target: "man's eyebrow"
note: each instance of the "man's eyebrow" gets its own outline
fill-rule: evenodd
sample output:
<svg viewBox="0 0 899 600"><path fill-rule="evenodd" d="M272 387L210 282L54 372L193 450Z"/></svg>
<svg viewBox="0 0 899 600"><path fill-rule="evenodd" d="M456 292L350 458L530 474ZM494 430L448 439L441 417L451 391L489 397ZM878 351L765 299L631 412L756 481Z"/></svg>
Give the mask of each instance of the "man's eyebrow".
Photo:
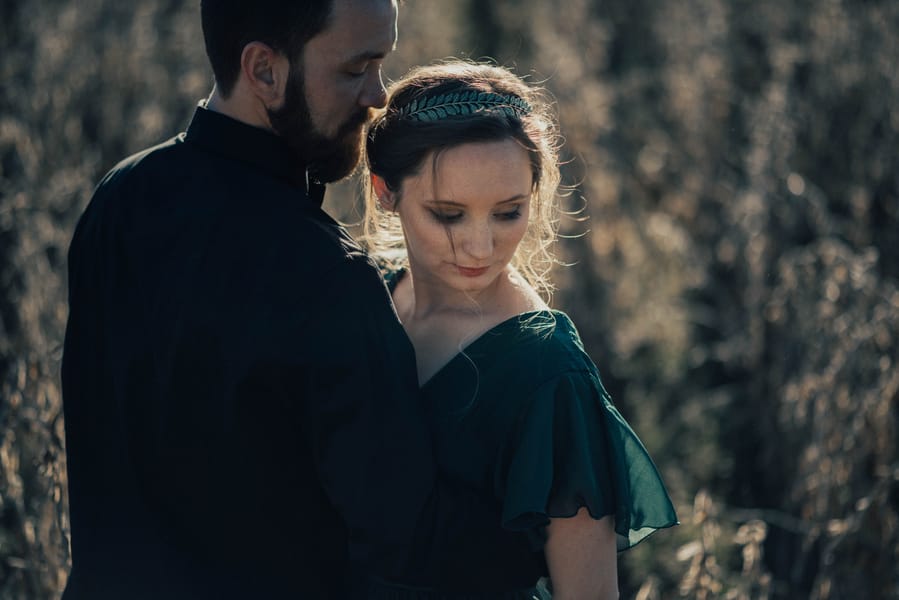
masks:
<svg viewBox="0 0 899 600"><path fill-rule="evenodd" d="M386 58L386 53L381 51L364 51L350 57L344 62L349 63L353 63L365 61L370 60L378 60Z"/></svg>

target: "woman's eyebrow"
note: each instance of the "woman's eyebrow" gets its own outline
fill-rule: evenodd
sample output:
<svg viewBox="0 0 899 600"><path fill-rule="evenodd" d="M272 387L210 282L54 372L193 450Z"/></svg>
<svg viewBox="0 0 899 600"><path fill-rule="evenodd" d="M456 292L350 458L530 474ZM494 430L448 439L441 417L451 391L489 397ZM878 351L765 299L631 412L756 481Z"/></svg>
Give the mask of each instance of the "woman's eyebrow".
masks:
<svg viewBox="0 0 899 600"><path fill-rule="evenodd" d="M457 202L452 200L430 199L426 199L423 203L432 204L438 204L453 207L463 208L467 206L466 204ZM523 200L527 198L529 194L519 194L504 200L498 201L495 205L505 204Z"/></svg>

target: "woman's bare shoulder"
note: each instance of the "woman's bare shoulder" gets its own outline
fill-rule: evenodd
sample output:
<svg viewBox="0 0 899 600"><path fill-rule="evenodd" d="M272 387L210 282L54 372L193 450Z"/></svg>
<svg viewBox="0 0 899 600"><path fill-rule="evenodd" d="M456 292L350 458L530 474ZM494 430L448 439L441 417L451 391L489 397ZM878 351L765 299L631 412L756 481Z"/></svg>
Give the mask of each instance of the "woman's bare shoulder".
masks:
<svg viewBox="0 0 899 600"><path fill-rule="evenodd" d="M506 319L520 314L537 311L550 310L548 305L518 271L510 266L506 275L507 279L506 292L500 304L502 312L506 313Z"/></svg>

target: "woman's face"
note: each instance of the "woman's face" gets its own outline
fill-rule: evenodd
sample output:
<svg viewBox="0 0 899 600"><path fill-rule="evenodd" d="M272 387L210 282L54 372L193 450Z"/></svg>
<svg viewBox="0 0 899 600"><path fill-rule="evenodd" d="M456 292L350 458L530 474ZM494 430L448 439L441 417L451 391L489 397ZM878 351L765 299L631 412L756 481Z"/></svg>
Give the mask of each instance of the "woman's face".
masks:
<svg viewBox="0 0 899 600"><path fill-rule="evenodd" d="M425 283L449 290L470 293L482 291L495 282L510 262L527 229L533 180L528 152L512 139L502 141L469 143L446 150L438 156L436 166L431 158L426 159L420 173L402 181L397 211L402 224L410 263L417 285Z"/></svg>

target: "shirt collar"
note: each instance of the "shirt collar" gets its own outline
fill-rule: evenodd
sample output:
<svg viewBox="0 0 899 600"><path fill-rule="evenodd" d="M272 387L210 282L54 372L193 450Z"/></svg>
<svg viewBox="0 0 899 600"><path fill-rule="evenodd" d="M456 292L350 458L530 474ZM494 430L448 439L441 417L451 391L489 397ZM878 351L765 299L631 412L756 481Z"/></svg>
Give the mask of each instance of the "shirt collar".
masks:
<svg viewBox="0 0 899 600"><path fill-rule="evenodd" d="M284 138L264 129L246 124L221 113L210 110L201 102L196 109L185 136L187 142L194 143L209 151L252 165L271 175L305 191L308 199L319 206L323 202L325 186L307 178L307 170L294 159L294 155Z"/></svg>

